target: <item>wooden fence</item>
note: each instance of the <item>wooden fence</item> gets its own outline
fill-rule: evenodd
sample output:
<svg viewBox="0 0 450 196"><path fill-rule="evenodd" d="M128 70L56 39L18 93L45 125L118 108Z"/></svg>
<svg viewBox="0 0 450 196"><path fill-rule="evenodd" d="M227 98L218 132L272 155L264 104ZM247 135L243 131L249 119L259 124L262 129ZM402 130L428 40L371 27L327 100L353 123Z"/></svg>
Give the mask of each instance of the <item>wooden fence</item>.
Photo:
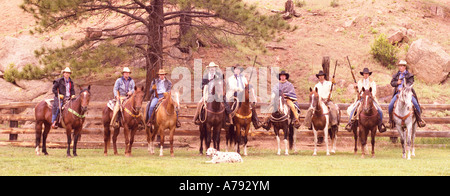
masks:
<svg viewBox="0 0 450 196"><path fill-rule="evenodd" d="M1 145L34 146L34 142L22 142L18 141L18 134L35 134L34 128L18 128L19 122L29 121L33 122L35 120L34 113L30 114L18 114L18 111L28 108L34 108L37 102L12 102L0 104L0 110L11 110L10 114L0 114L0 121L9 121L9 128L0 128L0 134L9 134L9 141L0 142ZM182 123L182 127L176 130L176 136L199 136L198 130L192 121L194 112L196 107L196 103L182 103L179 117ZM91 102L89 105L89 112L86 118L85 124L96 125L101 128L83 128L82 134L91 134L103 136L103 127L100 127L102 118L101 113L106 104L105 102ZM439 137L450 138L450 131L424 131L419 129L416 135L418 137ZM423 117L428 124L450 124L450 117ZM422 104L424 111L446 110L450 110L450 105L432 104ZM346 113L346 109L351 104L338 104L341 111L341 124L346 124L348 120ZM274 136L273 131L266 131L262 129L258 130L252 130L251 136ZM314 133L303 126L299 129L297 137L312 137ZM397 138L399 136L396 130L390 130L384 133L377 133L377 137L384 137ZM84 145L95 148L102 147L103 141L83 141ZM345 131L341 126L341 130L338 134L339 137L353 137L353 133ZM56 142L48 141L50 147L61 147L66 144L63 142ZM55 130L51 130L49 134L65 134L65 130L61 128ZM380 104L383 110L385 115L384 121L387 121L387 104ZM310 106L307 104L300 104L300 108L304 111ZM258 112L260 118L264 118L268 114L262 114ZM302 120L304 117L304 112L299 116ZM145 134L143 130L137 134ZM91 111L98 114L90 115ZM258 108L264 104L258 104ZM145 144L137 144L137 146Z"/></svg>

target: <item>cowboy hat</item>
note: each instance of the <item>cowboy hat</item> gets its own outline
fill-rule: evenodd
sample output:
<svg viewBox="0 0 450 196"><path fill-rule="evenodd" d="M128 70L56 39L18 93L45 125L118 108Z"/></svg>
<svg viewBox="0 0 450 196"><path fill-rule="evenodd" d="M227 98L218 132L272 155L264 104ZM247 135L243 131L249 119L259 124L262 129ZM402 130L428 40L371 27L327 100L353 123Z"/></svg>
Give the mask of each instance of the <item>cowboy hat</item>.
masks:
<svg viewBox="0 0 450 196"><path fill-rule="evenodd" d="M61 71L62 74L66 72L69 73L71 73L71 71L69 67L66 67L65 69Z"/></svg>
<svg viewBox="0 0 450 196"><path fill-rule="evenodd" d="M164 69L160 69L157 74L158 75L166 75L167 73L167 71L166 73Z"/></svg>
<svg viewBox="0 0 450 196"><path fill-rule="evenodd" d="M317 75L316 73L316 77L319 78L319 76L326 76L326 75L321 69Z"/></svg>
<svg viewBox="0 0 450 196"><path fill-rule="evenodd" d="M362 76L367 73L368 75L369 73L369 77L372 73L373 72L370 72L368 68L364 68L362 72L359 73L362 75Z"/></svg>
<svg viewBox="0 0 450 196"><path fill-rule="evenodd" d="M283 70L283 72L282 70L279 74L278 79L280 79L280 75L285 75L286 76L286 80L289 79L289 74Z"/></svg>
<svg viewBox="0 0 450 196"><path fill-rule="evenodd" d="M127 73L131 73L131 71L128 67L124 67L122 73L127 72Z"/></svg>
<svg viewBox="0 0 450 196"><path fill-rule="evenodd" d="M244 68L239 64L234 64L236 65L232 66L232 71L233 73L236 68L240 70L241 74L243 72Z"/></svg>
<svg viewBox="0 0 450 196"><path fill-rule="evenodd" d="M218 65L213 62L209 62L211 63L207 66L207 68L216 67L220 67Z"/></svg>
<svg viewBox="0 0 450 196"><path fill-rule="evenodd" d="M401 61L397 64L400 66L401 65L407 66L407 62L404 60L400 60Z"/></svg>

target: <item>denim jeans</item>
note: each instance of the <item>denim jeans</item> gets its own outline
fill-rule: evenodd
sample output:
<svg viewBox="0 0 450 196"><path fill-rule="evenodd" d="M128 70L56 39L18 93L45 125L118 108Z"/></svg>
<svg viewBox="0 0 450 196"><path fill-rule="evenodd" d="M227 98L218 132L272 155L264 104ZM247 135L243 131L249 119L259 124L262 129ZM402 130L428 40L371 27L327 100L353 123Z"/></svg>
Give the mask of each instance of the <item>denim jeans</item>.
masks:
<svg viewBox="0 0 450 196"><path fill-rule="evenodd" d="M393 98L392 98L388 108L389 110L390 115L393 111L394 104L397 99L397 94L399 93L395 94ZM417 110L420 114L421 112L421 110L418 103L417 99L413 96L412 98L412 102L414 106Z"/></svg>

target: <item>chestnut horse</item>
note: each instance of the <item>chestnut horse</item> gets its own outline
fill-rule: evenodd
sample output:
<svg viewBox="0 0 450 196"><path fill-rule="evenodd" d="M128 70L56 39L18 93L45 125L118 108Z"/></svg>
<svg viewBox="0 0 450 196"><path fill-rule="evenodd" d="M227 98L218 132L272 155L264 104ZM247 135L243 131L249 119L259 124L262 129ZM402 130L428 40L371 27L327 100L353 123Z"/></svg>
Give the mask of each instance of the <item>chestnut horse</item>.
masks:
<svg viewBox="0 0 450 196"><path fill-rule="evenodd" d="M146 128L148 147L149 152L154 155L154 144L153 144L156 134L160 134L160 155L158 156L163 156L164 135L164 131L169 128L170 151L172 158L174 155L173 146L174 138L174 134L176 126L177 117L176 110L179 106L179 96L176 92L176 101L173 100L171 96L171 92L167 93L167 91L164 95L164 99L159 107L155 112L155 122L154 127L148 125ZM145 112L148 114L148 111Z"/></svg>
<svg viewBox="0 0 450 196"><path fill-rule="evenodd" d="M139 125L140 121L142 120L140 112L144 96L144 87L139 88L135 87L135 91L123 104L123 111L120 117L118 114L118 118L120 118L120 125L124 127L125 145L125 156L131 156L132 146L134 142L134 137ZM110 123L113 115L113 111L107 106L103 110L102 116L102 120L104 128L104 155L107 156L107 150L110 143L111 138L110 133ZM116 141L117 141L117 137L120 131L120 127L114 129L113 142L114 154L118 156Z"/></svg>
<svg viewBox="0 0 450 196"><path fill-rule="evenodd" d="M310 87L310 105L309 110L313 110L312 119L311 117L313 131L314 135L314 149L313 156L317 156L318 130L324 130L324 138L326 146L326 155L330 155L328 147L328 136L329 134L332 141L333 148L332 148L331 152L335 154L338 126L330 126L330 117L329 110L319 97L317 88L313 91Z"/></svg>
<svg viewBox="0 0 450 196"><path fill-rule="evenodd" d="M212 135L212 139L214 148L220 151L220 133L222 128L225 127L225 123L224 119L226 118L225 111L225 107L223 101L219 101L223 98L223 93L221 94L216 92L216 86L213 86L210 96L204 98L208 101L206 101L205 116L200 118L202 123L199 125L200 133L200 144L199 153L203 155L203 140L205 140L205 146L207 150L210 146L211 140ZM223 83L219 80L218 85L219 88L223 87ZM214 85L214 83L210 82L210 85ZM220 91L223 92L223 90Z"/></svg>
<svg viewBox="0 0 450 196"><path fill-rule="evenodd" d="M90 92L90 84L87 89L80 89L80 95L75 99L69 100L64 109L61 113L61 121L65 126L67 138L67 156L70 157L70 147L72 140L72 130L74 130L74 138L73 155L77 157L76 147L77 149L77 143L80 136L84 121L85 121L85 112L87 111L91 93ZM41 101L36 105L35 110L35 121L36 119L35 132L36 137L35 146L36 155L40 155L39 149L41 138L41 134L43 139L42 144L42 152L46 155L48 155L46 148L46 140L51 127L52 121L51 123L52 110L45 101ZM44 125L44 131L42 134L42 125Z"/></svg>
<svg viewBox="0 0 450 196"><path fill-rule="evenodd" d="M240 142L242 137L244 139L244 155L247 156L247 150L248 134L250 127L251 122L252 124L252 112L250 107L249 96L249 84L246 84L244 89L245 95L245 100L244 102L240 102L240 106L237 110L236 114L233 118L233 120L235 128L234 132L235 138L235 143L237 147L237 152L240 153ZM242 136L242 130L244 130L244 135Z"/></svg>
<svg viewBox="0 0 450 196"><path fill-rule="evenodd" d="M363 86L362 91L363 93L361 97L362 101L361 100L361 105L362 109L359 115L359 120L358 124L359 130L359 138L361 143L362 155L363 159L365 155L365 149L369 132L371 132L372 155L373 158L375 155L374 148L375 150L375 138L379 120L381 120L379 116L376 108L373 103L372 88L366 89ZM356 142L357 144L357 138L355 138L355 155L357 151Z"/></svg>
<svg viewBox="0 0 450 196"><path fill-rule="evenodd" d="M284 133L285 155L289 155L288 146L289 141L289 149L292 149L294 145L295 131L292 123L294 116L292 112L287 105L285 98L282 96L278 96L279 98L274 100L274 111L269 118L269 124L266 130L270 130L270 127L273 125L277 141L278 148L277 155L281 155L280 134L280 129L282 129ZM282 95L281 91L278 95ZM296 148L294 152L297 152Z"/></svg>

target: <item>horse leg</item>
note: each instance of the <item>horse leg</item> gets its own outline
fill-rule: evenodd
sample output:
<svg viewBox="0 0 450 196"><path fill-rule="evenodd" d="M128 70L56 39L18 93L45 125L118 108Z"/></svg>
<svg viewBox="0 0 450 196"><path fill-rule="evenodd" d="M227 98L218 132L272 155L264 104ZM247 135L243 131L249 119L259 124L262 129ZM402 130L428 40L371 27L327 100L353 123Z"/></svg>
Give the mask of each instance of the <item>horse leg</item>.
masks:
<svg viewBox="0 0 450 196"><path fill-rule="evenodd" d="M66 125L66 129L67 143L67 157L71 157L70 151L70 147L72 139L72 129L71 125Z"/></svg>
<svg viewBox="0 0 450 196"><path fill-rule="evenodd" d="M35 151L36 155L40 156L40 143L41 139L42 131L43 122L39 121L37 123L36 121L35 128Z"/></svg>
<svg viewBox="0 0 450 196"><path fill-rule="evenodd" d="M216 125L214 128L214 132L213 134L215 139L214 140L216 141L213 141L216 147L215 147L219 152L220 150L220 137L221 127L223 126L219 125Z"/></svg>
<svg viewBox="0 0 450 196"><path fill-rule="evenodd" d="M330 134L330 138L332 143L332 146L331 153L335 154L336 152L336 142L337 134L336 136L337 125L335 125L331 127L329 134Z"/></svg>
<svg viewBox="0 0 450 196"><path fill-rule="evenodd" d="M276 136L277 144L277 148L278 146L277 151L277 155L280 155L281 151L280 142L279 132L279 128L275 126L274 127L274 131Z"/></svg>
<svg viewBox="0 0 450 196"><path fill-rule="evenodd" d="M47 137L49 133L51 128L51 124L49 123L44 123L45 127L44 125L43 139L42 152L45 154L43 155L48 155L47 151L46 144Z"/></svg>
<svg viewBox="0 0 450 196"><path fill-rule="evenodd" d="M412 124L411 124L407 126L406 139L407 139L406 143L407 141L407 151L408 153L407 160L411 160L411 156L412 140L411 142L412 138Z"/></svg>
<svg viewBox="0 0 450 196"><path fill-rule="evenodd" d="M378 127L376 126L372 129L371 136L372 152L372 158L376 157L375 156L375 142L376 132Z"/></svg>
<svg viewBox="0 0 450 196"><path fill-rule="evenodd" d="M330 122L329 117L329 115L328 115L324 117L326 118L326 124L324 130L323 129L324 134L324 138L326 146L326 154L327 156L330 155L328 144L328 130Z"/></svg>
<svg viewBox="0 0 450 196"><path fill-rule="evenodd" d="M367 132L364 127L360 126L359 129L359 137L361 144L362 155L361 158L365 158L365 153L368 134L367 135L368 130Z"/></svg>
<svg viewBox="0 0 450 196"><path fill-rule="evenodd" d="M354 136L354 142L355 140L354 145L354 153L356 156L357 152L358 136L357 130L358 132L358 126L353 126L352 129L353 127L352 131ZM359 121L354 121L357 122Z"/></svg>
<svg viewBox="0 0 450 196"><path fill-rule="evenodd" d="M235 134L235 138L236 152L240 154L240 148L241 132L241 126L238 122L236 125Z"/></svg>
<svg viewBox="0 0 450 196"><path fill-rule="evenodd" d="M160 133L160 155L158 156L162 157L163 156L163 152L164 138L164 130L160 128L159 128L158 132Z"/></svg>
<svg viewBox="0 0 450 196"><path fill-rule="evenodd" d="M171 157L174 157L174 152L173 148L174 138L175 126L173 126L170 130L170 138L169 136L170 142L170 151Z"/></svg>
<svg viewBox="0 0 450 196"><path fill-rule="evenodd" d="M203 142L205 135L204 137L204 132L202 124L199 126L200 137L200 141L199 154L202 155L203 155Z"/></svg>
<svg viewBox="0 0 450 196"><path fill-rule="evenodd" d="M248 134L250 128L250 124L247 124L246 129L245 127L244 140L244 156L248 156L247 150Z"/></svg>
<svg viewBox="0 0 450 196"><path fill-rule="evenodd" d="M289 128L286 124L283 129L284 135L285 152L285 155L289 155L288 144L288 139L287 141L289 133Z"/></svg>
<svg viewBox="0 0 450 196"><path fill-rule="evenodd" d="M73 156L77 156L77 143L79 139L81 136L81 131L82 127L79 128L74 131L74 137L73 152Z"/></svg>
<svg viewBox="0 0 450 196"><path fill-rule="evenodd" d="M400 139L402 147L402 158L406 158L405 143L405 137L404 133L405 135L403 128L402 129L401 125L397 125L400 123L396 123L396 126L400 136Z"/></svg>
<svg viewBox="0 0 450 196"><path fill-rule="evenodd" d="M205 128L206 126L206 130L205 134L206 132L205 138L206 136L205 141L205 148L208 149L210 148L211 140L212 139L211 136L211 132L212 126L208 123L206 123Z"/></svg>
<svg viewBox="0 0 450 196"><path fill-rule="evenodd" d="M111 136L110 132L111 134L109 123L108 125L104 125L104 156L107 156L108 147L110 146Z"/></svg>
<svg viewBox="0 0 450 196"><path fill-rule="evenodd" d="M131 155L129 150L130 142L130 137L129 139L130 131L128 125L127 125L124 123L125 124L124 127L125 144L125 156L128 157Z"/></svg>
<svg viewBox="0 0 450 196"><path fill-rule="evenodd" d="M117 138L120 132L120 127L118 128L114 128L113 139L112 137L113 143L114 155L118 155L117 146Z"/></svg>
<svg viewBox="0 0 450 196"><path fill-rule="evenodd" d="M313 124L312 129L313 127L314 141L314 149L313 156L316 156L317 155L317 151L318 135L317 131L314 126Z"/></svg>
<svg viewBox="0 0 450 196"><path fill-rule="evenodd" d="M130 136L129 152L129 156L133 155L132 154L132 146L134 142L135 132L136 134L137 128L137 124L136 127L133 128L130 132L131 135Z"/></svg>

